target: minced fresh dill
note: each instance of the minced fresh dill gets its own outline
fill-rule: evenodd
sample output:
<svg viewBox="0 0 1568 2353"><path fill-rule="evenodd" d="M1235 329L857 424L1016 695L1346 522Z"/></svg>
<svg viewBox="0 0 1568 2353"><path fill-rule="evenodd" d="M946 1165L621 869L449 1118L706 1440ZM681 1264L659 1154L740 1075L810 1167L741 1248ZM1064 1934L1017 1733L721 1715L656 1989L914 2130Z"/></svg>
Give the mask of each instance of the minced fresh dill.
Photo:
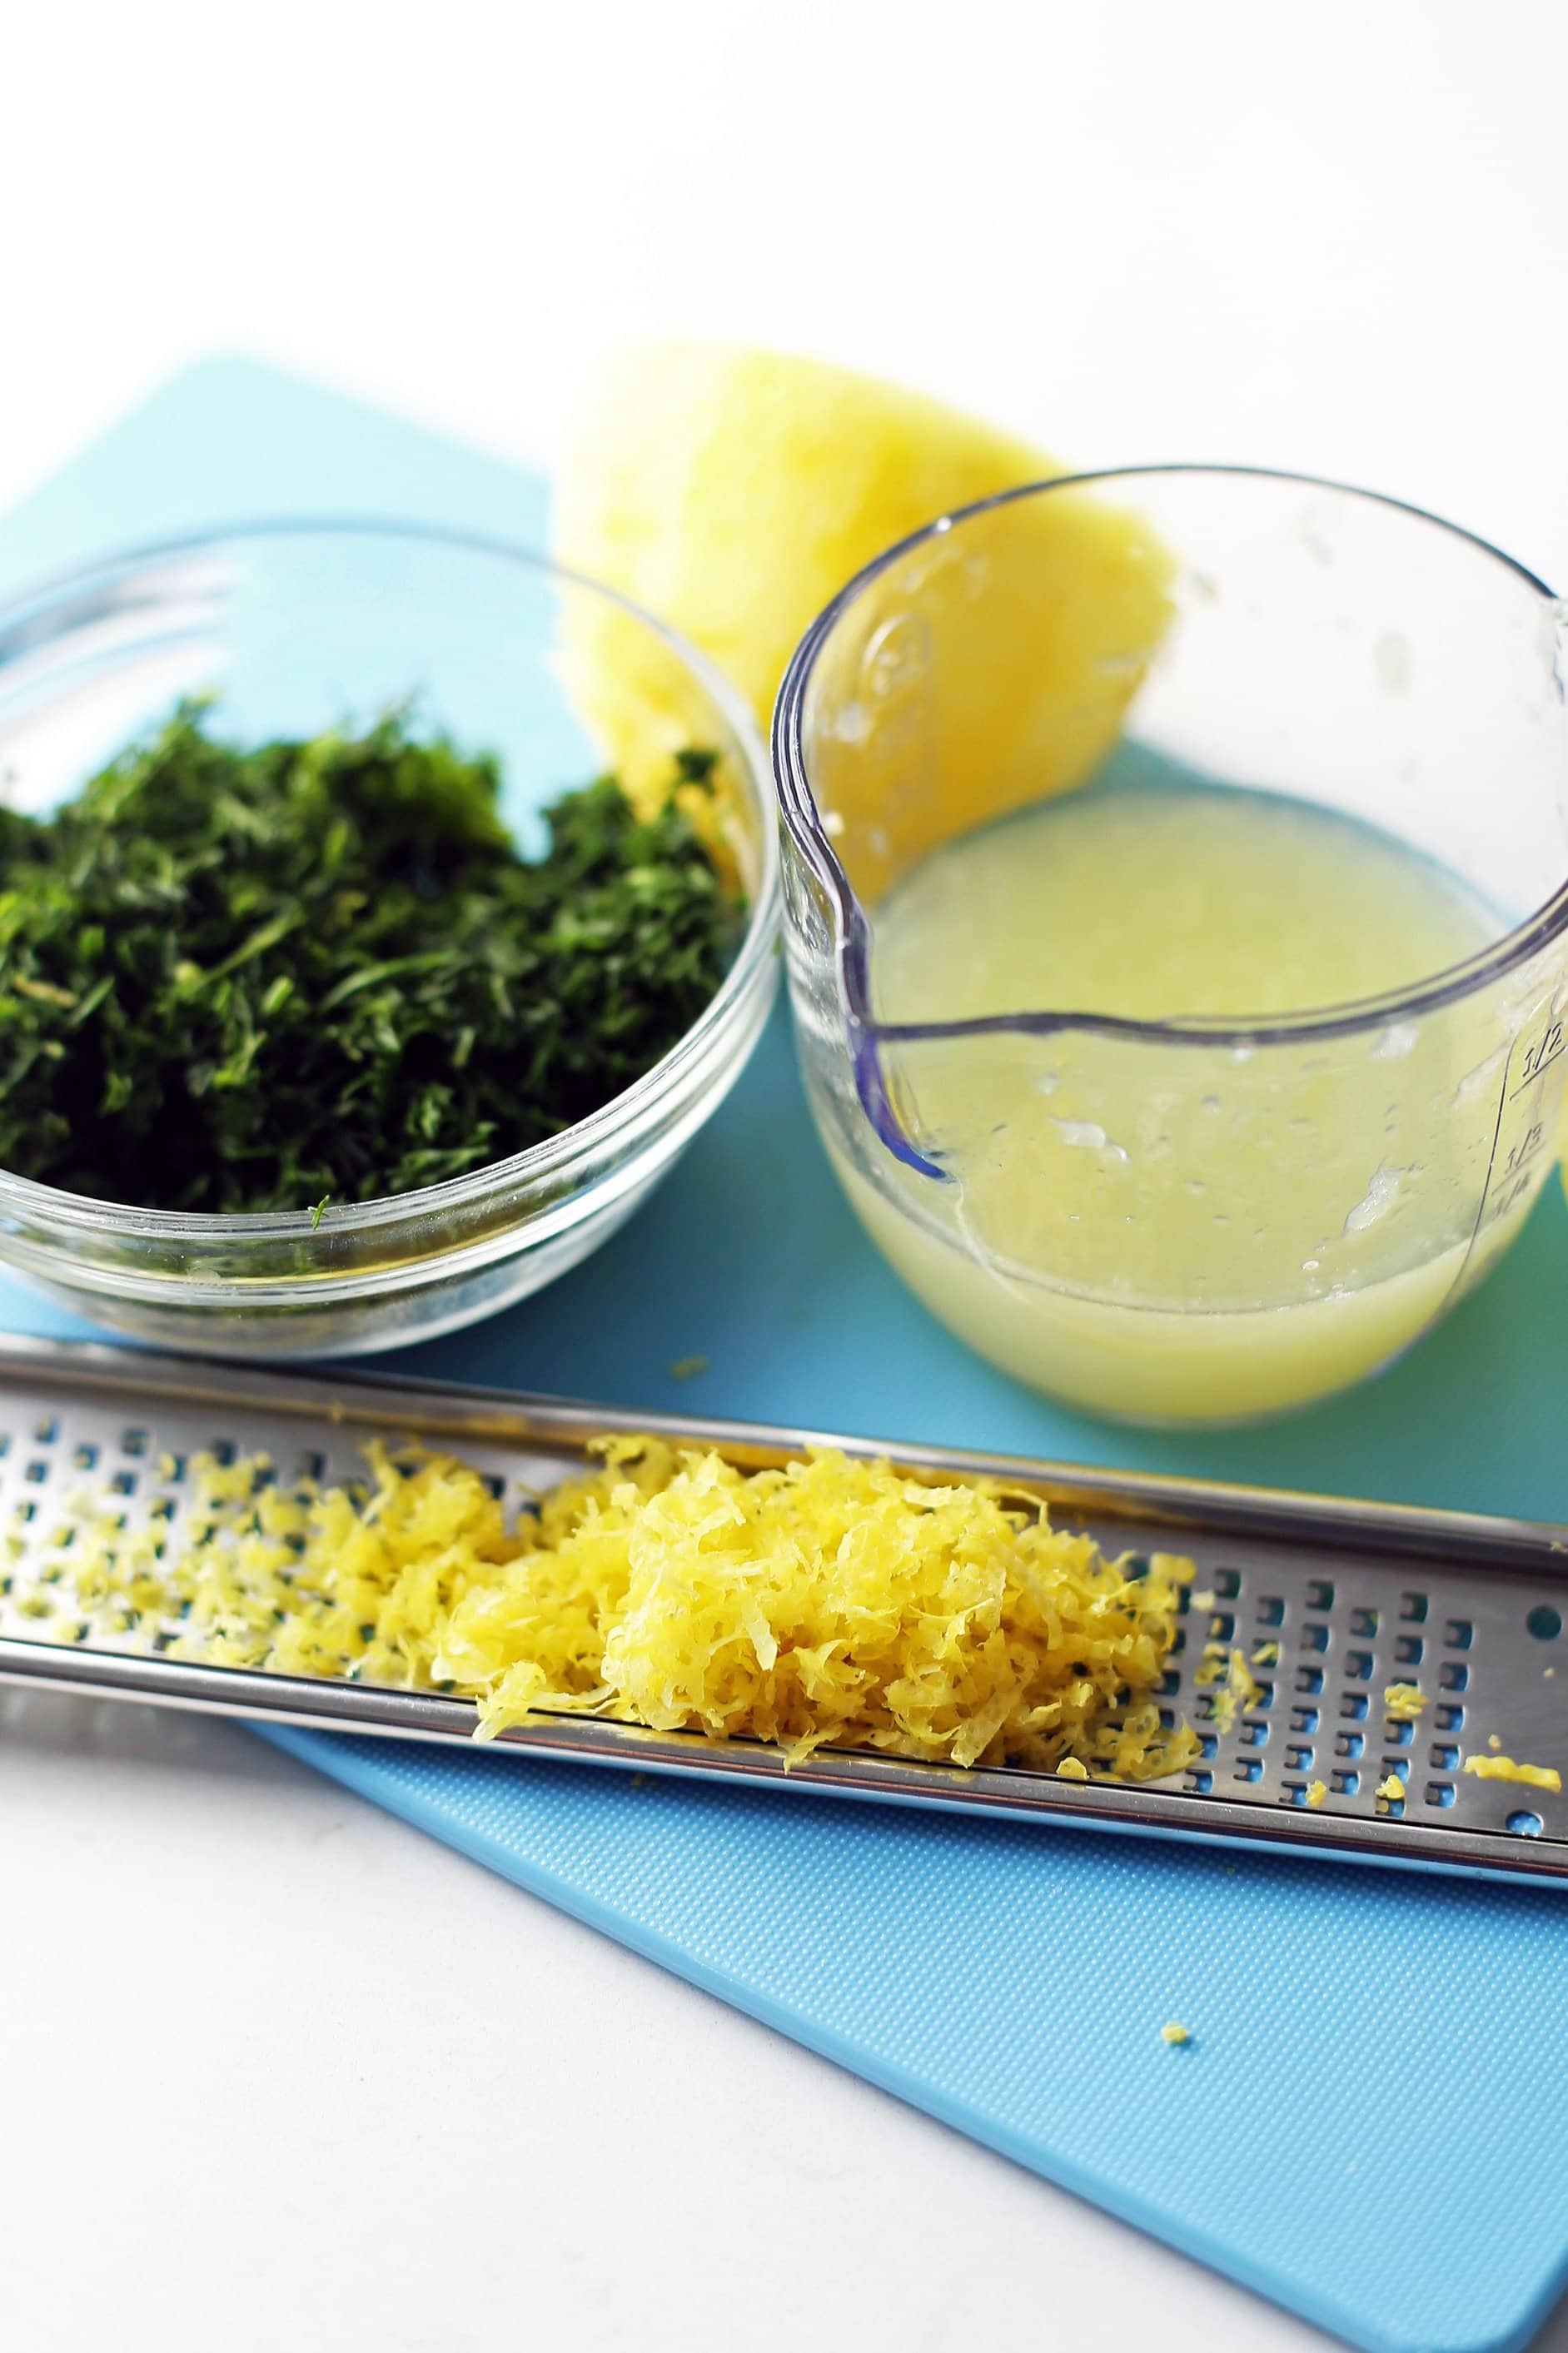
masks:
<svg viewBox="0 0 1568 2353"><path fill-rule="evenodd" d="M519 855L500 816L498 764L415 733L399 715L367 731L241 749L214 739L201 706L185 705L156 737L125 751L57 813L41 820L0 808L0 1167L72 1192L155 1209L240 1212L308 1209L405 1192L459 1176L556 1134L604 1105L670 1050L715 993L736 943L741 912L687 816L673 805L644 822L608 776L559 798L547 812L549 848L534 862ZM694 750L679 755L677 784L708 786L715 757Z"/></svg>

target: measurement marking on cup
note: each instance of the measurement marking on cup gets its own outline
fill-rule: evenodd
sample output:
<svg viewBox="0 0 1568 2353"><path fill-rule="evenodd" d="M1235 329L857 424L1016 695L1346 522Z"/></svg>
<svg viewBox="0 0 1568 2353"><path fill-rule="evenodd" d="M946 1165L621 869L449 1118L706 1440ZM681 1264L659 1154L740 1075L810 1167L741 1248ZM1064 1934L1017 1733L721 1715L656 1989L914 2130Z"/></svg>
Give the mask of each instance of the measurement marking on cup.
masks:
<svg viewBox="0 0 1568 2353"><path fill-rule="evenodd" d="M1499 1191L1487 1197L1481 1220L1482 1228L1489 1227L1509 1213L1530 1191L1533 1183L1532 1164L1538 1160L1547 1145L1548 1132L1545 1121L1537 1121L1512 1145L1497 1174ZM1537 1075L1548 1066L1542 1061Z"/></svg>
<svg viewBox="0 0 1568 2353"><path fill-rule="evenodd" d="M1520 1082L1509 1100L1515 1100L1543 1075L1546 1070L1568 1050L1568 1043L1563 1022L1553 1022L1525 1054Z"/></svg>
<svg viewBox="0 0 1568 2353"><path fill-rule="evenodd" d="M1543 1166L1555 1145L1555 1114L1551 1100L1558 1082L1522 1102L1568 1050L1568 1021L1546 1019L1532 1036L1527 1031L1517 1039L1513 1052L1513 1069L1519 1073L1518 1083L1501 1093L1488 1176L1461 1283L1470 1277L1475 1245L1484 1234L1489 1239L1482 1264L1489 1263L1494 1238L1512 1212L1526 1205L1542 1178Z"/></svg>
<svg viewBox="0 0 1568 2353"><path fill-rule="evenodd" d="M1521 1171L1496 1198L1489 1201L1484 1215L1484 1224L1489 1226L1508 1213L1529 1190L1531 1181L1527 1171Z"/></svg>
<svg viewBox="0 0 1568 2353"><path fill-rule="evenodd" d="M1546 1131L1543 1124L1538 1122L1531 1127L1524 1138L1510 1149L1502 1172L1505 1176L1513 1175L1527 1166L1543 1147L1546 1138Z"/></svg>

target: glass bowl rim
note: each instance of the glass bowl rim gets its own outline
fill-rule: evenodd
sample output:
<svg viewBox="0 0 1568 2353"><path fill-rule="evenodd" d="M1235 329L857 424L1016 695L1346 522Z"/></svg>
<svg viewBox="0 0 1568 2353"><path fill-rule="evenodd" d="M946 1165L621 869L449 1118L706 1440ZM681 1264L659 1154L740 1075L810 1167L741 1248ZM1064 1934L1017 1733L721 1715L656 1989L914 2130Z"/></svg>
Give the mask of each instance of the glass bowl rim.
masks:
<svg viewBox="0 0 1568 2353"><path fill-rule="evenodd" d="M759 820L759 871L738 950L719 988L690 1028L652 1069L587 1118L524 1150L426 1188L315 1209L249 1213L160 1210L77 1194L0 1169L0 1213L97 1229L101 1234L211 1246L257 1240L325 1241L470 1208L506 1187L556 1178L608 1144L706 1050L749 994L773 950L781 902L779 833L769 821L768 763L750 706L715 664L683 636L617 589L515 540L407 518L304 512L229 520L174 535L130 543L23 585L0 604L0 637L41 623L52 610L122 574L235 542L311 536L381 538L495 559L552 582L585 589L628 615L662 642L714 702L751 775Z"/></svg>
<svg viewBox="0 0 1568 2353"><path fill-rule="evenodd" d="M879 1046L1009 1034L1044 1035L1075 1032L1178 1046L1255 1048L1352 1035L1437 1010L1510 972L1568 931L1568 879L1523 922L1467 959L1396 990L1280 1018L1218 1017L1168 1022L1060 1009L1016 1012L918 1023L881 1022L873 1014L870 986L872 926L828 834L809 777L804 745L805 706L819 659L836 625L890 567L916 550L1000 509L1058 492L1155 478L1202 476L1299 485L1374 505L1433 527L1504 567L1545 604L1564 611L1563 602L1536 573L1479 534L1406 500L1328 477L1285 469L1200 460L1177 460L1107 468L1034 480L956 508L896 541L859 570L813 619L790 657L775 704L770 733L773 772L782 821L833 907L841 993L862 1056L874 1065Z"/></svg>

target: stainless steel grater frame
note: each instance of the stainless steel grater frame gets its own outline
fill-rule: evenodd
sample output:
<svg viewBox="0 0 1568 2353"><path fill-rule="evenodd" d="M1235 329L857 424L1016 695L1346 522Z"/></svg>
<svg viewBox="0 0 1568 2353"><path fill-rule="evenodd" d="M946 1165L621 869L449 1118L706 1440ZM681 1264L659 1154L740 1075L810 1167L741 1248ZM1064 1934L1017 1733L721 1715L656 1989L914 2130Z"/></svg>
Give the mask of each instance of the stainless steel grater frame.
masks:
<svg viewBox="0 0 1568 2353"><path fill-rule="evenodd" d="M659 1416L397 1378L268 1371L116 1348L0 1339L0 1526L43 1538L83 1490L111 1497L131 1525L161 1507L177 1534L185 1462L197 1451L270 1454L280 1478L351 1476L370 1437L414 1437L459 1451L518 1499L580 1469L588 1440L602 1432L643 1432L719 1450L744 1469L775 1463L816 1444L891 1458L919 1475L993 1477L1045 1497L1056 1524L1088 1531L1109 1554L1187 1553L1213 1609L1188 1607L1162 1694L1164 1707L1199 1730L1203 1757L1169 1784L1078 1783L1018 1768L969 1770L828 1749L787 1772L776 1749L573 1716L542 1718L475 1749L471 1703L437 1694L189 1664L152 1652L28 1639L29 1621L0 1593L0 1683L146 1702L270 1723L462 1746L487 1758L532 1756L1040 1821L1160 1834L1350 1859L1568 1883L1568 1794L1466 1775L1463 1757L1495 1753L1559 1768L1568 1766L1568 1527L1094 1469L804 1431ZM1252 1666L1259 1695L1222 1730L1196 1669L1208 1641L1278 1660ZM1414 1725L1385 1718L1384 1685L1416 1682L1428 1704ZM1391 1804L1374 1793L1393 1775L1404 1790Z"/></svg>

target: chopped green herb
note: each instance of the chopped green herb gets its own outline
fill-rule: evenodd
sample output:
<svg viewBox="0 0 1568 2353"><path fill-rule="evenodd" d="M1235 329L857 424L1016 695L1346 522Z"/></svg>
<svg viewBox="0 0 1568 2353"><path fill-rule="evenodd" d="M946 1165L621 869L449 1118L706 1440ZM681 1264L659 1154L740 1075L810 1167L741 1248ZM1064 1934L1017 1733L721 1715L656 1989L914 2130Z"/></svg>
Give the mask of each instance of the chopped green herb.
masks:
<svg viewBox="0 0 1568 2353"><path fill-rule="evenodd" d="M609 776L563 797L547 811L548 848L537 861L521 857L501 819L497 763L414 734L401 715L366 733L238 749L211 736L201 706L185 704L160 734L126 751L56 814L40 821L0 807L0 1166L67 1190L160 1209L234 1212L309 1209L408 1191L461 1175L557 1134L605 1105L674 1045L716 992L736 942L741 913L688 817L673 807L641 821ZM676 783L706 787L715 756L693 750L679 755Z"/></svg>

